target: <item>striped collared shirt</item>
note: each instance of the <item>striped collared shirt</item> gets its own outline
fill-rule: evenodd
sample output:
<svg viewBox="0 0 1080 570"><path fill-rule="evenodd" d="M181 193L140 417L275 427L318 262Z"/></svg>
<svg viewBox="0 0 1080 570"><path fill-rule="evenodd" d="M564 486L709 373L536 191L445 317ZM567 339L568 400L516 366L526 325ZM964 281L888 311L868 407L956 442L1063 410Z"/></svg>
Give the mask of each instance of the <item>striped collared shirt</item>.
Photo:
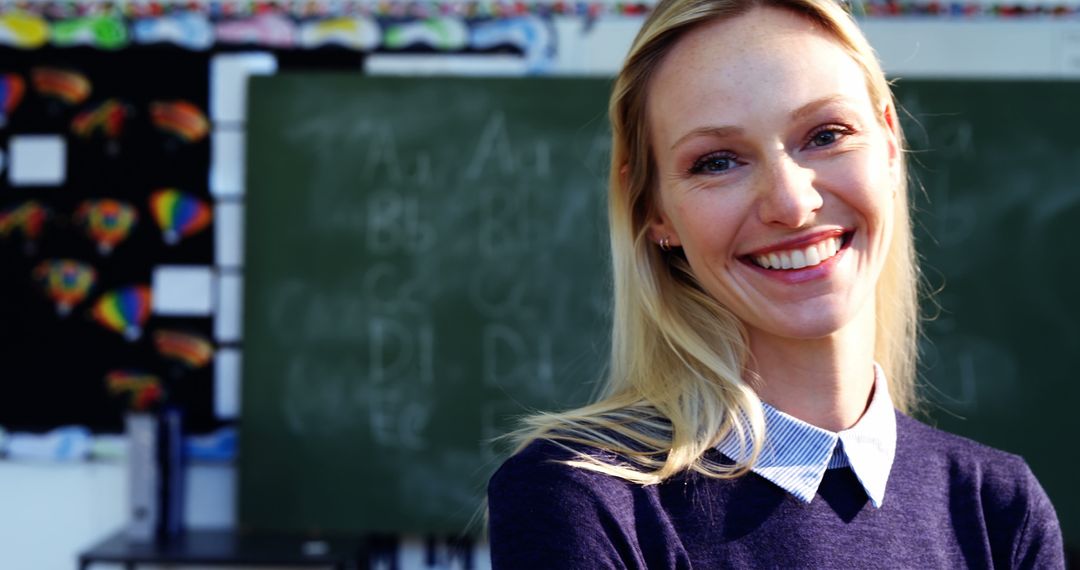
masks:
<svg viewBox="0 0 1080 570"><path fill-rule="evenodd" d="M865 413L853 427L837 433L822 429L802 421L780 411L766 403L762 403L765 423L765 444L752 471L780 487L803 502L808 503L813 499L827 469L850 467L861 484L874 507L879 508L883 501L885 489L894 458L896 443L896 418L883 370L875 363L875 378L873 396ZM737 461L749 456L749 450L743 451L737 438L733 433L716 446L718 450L728 457Z"/></svg>

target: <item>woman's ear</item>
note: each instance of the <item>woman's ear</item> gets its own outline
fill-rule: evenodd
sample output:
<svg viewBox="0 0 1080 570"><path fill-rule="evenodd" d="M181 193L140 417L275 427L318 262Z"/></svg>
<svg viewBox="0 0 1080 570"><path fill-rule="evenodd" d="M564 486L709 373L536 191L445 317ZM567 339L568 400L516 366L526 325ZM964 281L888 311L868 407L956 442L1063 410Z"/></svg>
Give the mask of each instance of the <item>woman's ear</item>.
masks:
<svg viewBox="0 0 1080 570"><path fill-rule="evenodd" d="M660 204L656 204L649 223L649 237L651 241L666 251L674 247L681 247L681 242L675 229L674 225Z"/></svg>
<svg viewBox="0 0 1080 570"><path fill-rule="evenodd" d="M901 150L899 140L899 125L894 106L890 103L887 103L883 111L883 122L886 127L889 150L889 157L890 163L898 163L901 157Z"/></svg>

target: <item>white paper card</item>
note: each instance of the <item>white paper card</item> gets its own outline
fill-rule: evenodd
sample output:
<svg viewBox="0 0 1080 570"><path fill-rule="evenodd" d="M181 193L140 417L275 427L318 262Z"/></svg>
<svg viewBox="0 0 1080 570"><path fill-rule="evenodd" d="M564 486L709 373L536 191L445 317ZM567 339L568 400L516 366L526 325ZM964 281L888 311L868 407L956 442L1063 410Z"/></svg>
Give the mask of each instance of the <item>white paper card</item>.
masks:
<svg viewBox="0 0 1080 570"><path fill-rule="evenodd" d="M220 342L233 342L241 340L242 336L243 279L239 274L221 274L218 279L217 313L214 322L214 330L215 338Z"/></svg>
<svg viewBox="0 0 1080 570"><path fill-rule="evenodd" d="M211 119L215 122L244 122L246 118L246 106L248 78L253 75L273 75L277 69L277 60L272 54L261 52L249 52L217 55L212 59L210 81L210 109Z"/></svg>
<svg viewBox="0 0 1080 570"><path fill-rule="evenodd" d="M226 420L238 418L240 411L241 369L241 353L238 349L230 348L219 349L215 356L215 371L214 404L215 414L219 419Z"/></svg>
<svg viewBox="0 0 1080 570"><path fill-rule="evenodd" d="M220 268L240 268L243 264L244 205L238 202L218 202L215 207L215 263Z"/></svg>
<svg viewBox="0 0 1080 570"><path fill-rule="evenodd" d="M213 273L210 267L202 266L157 266L153 272L152 285L153 310L155 314L169 316L210 316L213 306Z"/></svg>
<svg viewBox="0 0 1080 570"><path fill-rule="evenodd" d="M62 137L53 135L24 135L11 137L9 149L9 181L12 186L55 186L62 185L66 178L66 143Z"/></svg>
<svg viewBox="0 0 1080 570"><path fill-rule="evenodd" d="M212 154L210 168L210 192L217 197L238 197L244 195L244 162L245 158L244 133L239 127L215 129L212 136Z"/></svg>

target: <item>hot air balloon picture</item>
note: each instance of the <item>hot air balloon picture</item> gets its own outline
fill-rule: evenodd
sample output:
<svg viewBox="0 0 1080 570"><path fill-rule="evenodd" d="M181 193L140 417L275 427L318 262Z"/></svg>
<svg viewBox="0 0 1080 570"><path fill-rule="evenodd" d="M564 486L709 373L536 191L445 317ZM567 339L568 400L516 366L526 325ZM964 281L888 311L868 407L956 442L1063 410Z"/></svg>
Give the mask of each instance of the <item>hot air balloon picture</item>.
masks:
<svg viewBox="0 0 1080 570"><path fill-rule="evenodd" d="M95 135L99 135L105 140L107 153L114 156L119 153L119 141L129 120L133 115L132 107L118 99L111 98L90 109L83 111L76 115L72 122L71 127L72 132L83 140L91 140Z"/></svg>
<svg viewBox="0 0 1080 570"><path fill-rule="evenodd" d="M153 192L149 199L149 205L152 216L162 232L164 241L170 245L177 245L182 238L188 237L203 231L209 224L212 217L210 208L207 203L191 195L174 188L165 188Z"/></svg>
<svg viewBox="0 0 1080 570"><path fill-rule="evenodd" d="M88 237L96 243L100 254L107 256L122 242L127 238L138 220L138 213L135 207L128 203L111 199L99 199L97 200L87 200L81 203L73 216L75 224L82 227Z"/></svg>
<svg viewBox="0 0 1080 570"><path fill-rule="evenodd" d="M4 128L7 124L10 117L22 100L25 93L25 82L20 75L13 73L0 74L0 128Z"/></svg>
<svg viewBox="0 0 1080 570"><path fill-rule="evenodd" d="M180 376L183 370L195 370L207 366L212 360L214 353L214 347L210 340L202 335L174 330L159 330L154 332L153 336L155 348L161 356L178 364L173 374L175 376Z"/></svg>
<svg viewBox="0 0 1080 570"><path fill-rule="evenodd" d="M133 342L141 337L144 326L150 315L151 303L151 291L149 287L144 285L134 285L110 291L102 295L95 303L91 311L91 317L100 325L124 336L128 341Z"/></svg>
<svg viewBox="0 0 1080 570"><path fill-rule="evenodd" d="M184 100L176 100L174 101L155 101L150 104L150 112L151 120L155 128L169 136L173 144L191 144L203 140L209 132L210 123L205 115L196 105Z"/></svg>
<svg viewBox="0 0 1080 570"><path fill-rule="evenodd" d="M91 81L84 75L75 71L50 67L38 67L31 70L31 83L38 94L50 101L49 109L51 113L57 114L65 108L81 104L88 98L92 90Z"/></svg>
<svg viewBox="0 0 1080 570"><path fill-rule="evenodd" d="M43 261L37 265L33 271L34 278L40 285L45 293L55 304L59 315L64 318L70 313L72 309L86 298L97 280L97 272L92 266L72 259L52 259Z"/></svg>
<svg viewBox="0 0 1080 570"><path fill-rule="evenodd" d="M160 378L150 373L135 369L117 369L106 373L105 381L109 392L115 395L128 394L130 398L130 408L134 411L146 411L164 398L164 392Z"/></svg>
<svg viewBox="0 0 1080 570"><path fill-rule="evenodd" d="M46 221L51 217L50 211L38 201L30 200L0 211L0 239L8 239L17 232L22 234L24 241L24 253L29 256L35 255L37 248L37 244L44 231Z"/></svg>

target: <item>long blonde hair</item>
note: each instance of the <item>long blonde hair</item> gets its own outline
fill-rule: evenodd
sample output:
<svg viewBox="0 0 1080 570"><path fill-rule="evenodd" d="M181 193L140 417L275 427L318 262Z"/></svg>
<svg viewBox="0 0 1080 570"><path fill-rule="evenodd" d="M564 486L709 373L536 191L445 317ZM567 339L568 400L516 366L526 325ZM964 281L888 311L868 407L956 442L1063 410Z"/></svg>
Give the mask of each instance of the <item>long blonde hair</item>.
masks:
<svg viewBox="0 0 1080 570"><path fill-rule="evenodd" d="M687 31L703 22L740 15L758 6L778 7L801 14L832 35L863 70L872 103L880 110L887 104L895 111L895 101L876 56L854 21L834 0L665 0L658 4L638 34L615 83L608 108L613 140L609 185L609 214L614 290L611 360L603 390L595 403L563 413L545 413L525 418L523 427L509 436L520 450L536 438L563 444L577 444L612 452L626 461L612 462L581 453L571 464L643 484L657 483L687 469L714 477L733 477L745 473L756 460L764 438L760 401L741 373L749 356L745 331L739 320L702 290L681 255L663 255L649 238L648 225L655 216L656 167L650 148L646 104L648 85L666 53ZM913 407L918 315L918 277L908 207L906 170L901 164L893 238L875 293L876 327L875 359L885 370L893 403L904 412ZM708 460L704 453L733 431L749 452L748 459L733 466Z"/></svg>

